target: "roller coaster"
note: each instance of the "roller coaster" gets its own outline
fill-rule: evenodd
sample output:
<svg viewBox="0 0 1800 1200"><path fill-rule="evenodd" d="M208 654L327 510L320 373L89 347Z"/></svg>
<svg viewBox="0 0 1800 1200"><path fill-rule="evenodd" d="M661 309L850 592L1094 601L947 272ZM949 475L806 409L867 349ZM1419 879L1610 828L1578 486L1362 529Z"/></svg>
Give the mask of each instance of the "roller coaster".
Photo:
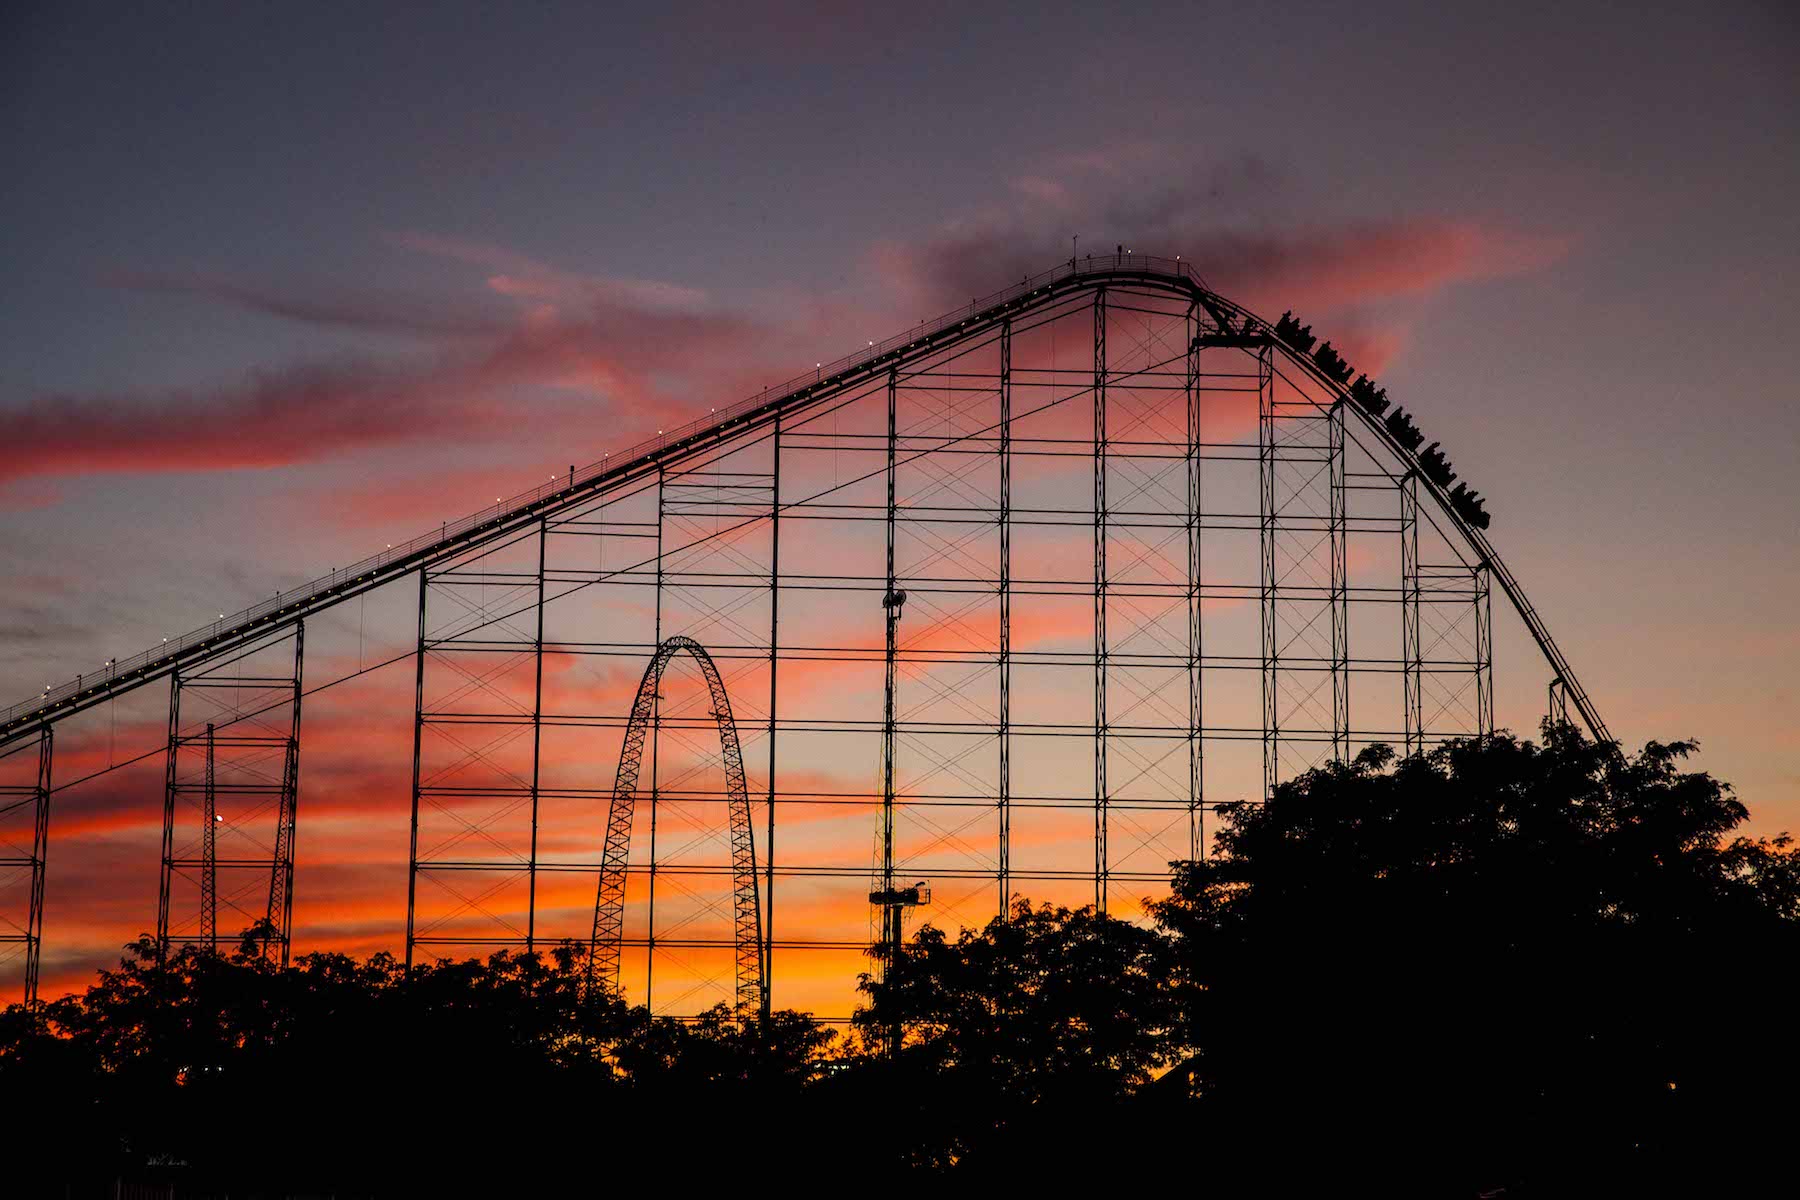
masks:
<svg viewBox="0 0 1800 1200"><path fill-rule="evenodd" d="M895 894L898 875L933 880L934 920L979 925L1017 894L1107 906L1166 885L1169 862L1203 855L1207 812L1378 741L1415 749L1494 728L1492 591L1495 584L1545 662L1550 712L1612 738L1544 621L1488 538L1486 509L1382 391L1289 315L1272 324L1210 289L1189 261L1125 253L1076 259L343 569L0 710L0 875L17 881L0 955L18 964L14 991L37 1001L54 814L118 763L63 780L55 769L57 738L82 716L168 680L167 736L132 762L164 761L157 944L219 938L220 905L238 895L269 955L287 961L293 938L302 759L301 702L370 671L307 678L305 630L360 597L403 595L417 636L381 667L414 667L404 956L589 941L596 971L648 1002L654 962L684 962L691 985L661 1009L707 1001L817 1007L822 975L850 976L876 937L865 894ZM273 822L234 857L216 844L220 799ZM643 671L627 706L612 686L612 665ZM633 820L648 747L651 822ZM590 925L569 881L599 881ZM776 885L798 914L777 934ZM698 666L704 687L682 689L681 655ZM730 879L729 909L696 881ZM692 735L710 725L720 736L716 753ZM256 881L221 892L221 871Z"/></svg>

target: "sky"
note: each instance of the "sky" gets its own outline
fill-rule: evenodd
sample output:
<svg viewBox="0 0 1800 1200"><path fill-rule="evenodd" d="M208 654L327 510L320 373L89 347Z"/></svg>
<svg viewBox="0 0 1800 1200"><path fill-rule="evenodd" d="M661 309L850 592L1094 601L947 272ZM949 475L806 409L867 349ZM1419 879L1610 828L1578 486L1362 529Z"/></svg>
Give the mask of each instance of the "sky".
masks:
<svg viewBox="0 0 1800 1200"><path fill-rule="evenodd" d="M1352 346L1488 496L1493 538L1624 743L1697 737L1700 765L1735 784L1757 834L1800 828L1797 622L1800 430L1787 333L1800 304L1800 21L1783 5L1025 5L771 5L142 7L21 4L0 19L0 311L0 702L9 703L533 484L1067 258L1120 243L1193 261L1216 289L1271 317L1288 308ZM46 974L71 985L134 929L145 898L101 886L142 854L115 821L51 885ZM395 943L393 914L349 901L358 853L379 860L353 803L316 804L300 887L342 902L301 917L309 937L366 949ZM153 764L93 804L141 792L153 824L161 770ZM1528 733L1539 715L1518 699L1500 721ZM80 794L69 794L57 828L81 836ZM1533 679L1534 664L1500 659L1502 677ZM156 700L126 728L154 729Z"/></svg>

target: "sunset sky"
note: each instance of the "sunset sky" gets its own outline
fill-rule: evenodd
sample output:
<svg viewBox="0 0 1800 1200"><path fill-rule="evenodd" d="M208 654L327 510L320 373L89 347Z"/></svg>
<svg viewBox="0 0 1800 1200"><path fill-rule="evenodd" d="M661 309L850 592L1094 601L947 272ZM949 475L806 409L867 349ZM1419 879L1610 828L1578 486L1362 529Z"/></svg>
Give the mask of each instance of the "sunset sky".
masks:
<svg viewBox="0 0 1800 1200"><path fill-rule="evenodd" d="M1701 765L1735 784L1759 834L1800 828L1799 424L1789 329L1800 310L1800 23L1787 5L1507 6L1481 15L1444 5L938 5L467 6L153 9L67 4L10 6L0 20L0 312L0 704L14 702L403 539L1068 258L1118 244L1193 260L1214 288L1271 318L1288 308L1360 355L1487 495L1494 539L1624 743L1695 737ZM161 765L153 760L58 801L48 891L46 991L74 986L153 918ZM321 757L303 799L299 946L396 947L394 819L403 891L405 772L345 783ZM148 748L167 703L157 694L89 729L58 775ZM398 698L393 729L323 703L307 719L373 746L410 737L410 675L372 675L362 698ZM411 636L375 603L329 636L340 661L375 661ZM1514 654L1500 723L1530 733L1542 711L1541 667Z"/></svg>

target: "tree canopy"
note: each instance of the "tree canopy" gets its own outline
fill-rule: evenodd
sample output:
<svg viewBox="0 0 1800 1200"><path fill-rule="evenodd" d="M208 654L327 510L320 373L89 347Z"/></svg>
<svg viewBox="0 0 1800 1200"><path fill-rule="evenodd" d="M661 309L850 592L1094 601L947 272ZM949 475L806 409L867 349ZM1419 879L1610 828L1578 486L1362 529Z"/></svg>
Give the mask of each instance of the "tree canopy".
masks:
<svg viewBox="0 0 1800 1200"><path fill-rule="evenodd" d="M1297 1133L1316 1152L1296 1165L1347 1179L1548 1187L1574 1169L1615 1183L1727 1170L1726 1147L1772 1134L1795 1114L1792 1097L1767 1090L1771 1039L1790 1024L1800 940L1800 858L1788 840L1729 837L1747 813L1724 783L1680 768L1691 743L1651 744L1630 760L1579 738L1569 726L1547 726L1542 745L1504 736L1452 743L1396 764L1384 746L1280 786L1266 805L1241 805L1228 813L1213 858L1179 867L1172 896L1151 906L1174 948L1193 1101L1208 1125L1270 1155L1258 1170L1281 1171L1278 1148Z"/></svg>
<svg viewBox="0 0 1800 1200"><path fill-rule="evenodd" d="M1383 746L1281 785L1266 803L1226 806L1208 859L1174 865L1172 889L1129 919L1018 901L1004 919L954 935L924 925L891 964L860 982L865 1001L847 1037L798 1012L764 1022L720 1008L690 1023L658 1018L586 985L582 949L401 968L390 956L307 955L285 971L263 961L254 929L233 955L182 948L163 964L146 938L82 995L0 1014L0 1083L17 1129L61 1182L172 1181L178 1188L402 1194L426 1188L596 1186L634 1161L674 1164L682 1177L913 1170L1056 1182L1091 1172L1267 1195L1322 1184L1353 1192L1554 1194L1574 1190L1746 1190L1775 1174L1797 1112L1783 1070L1800 953L1800 854L1788 839L1737 836L1747 811L1723 782L1684 767L1690 743L1652 744L1629 758L1552 725L1536 743L1506 735L1456 742L1401 761Z"/></svg>

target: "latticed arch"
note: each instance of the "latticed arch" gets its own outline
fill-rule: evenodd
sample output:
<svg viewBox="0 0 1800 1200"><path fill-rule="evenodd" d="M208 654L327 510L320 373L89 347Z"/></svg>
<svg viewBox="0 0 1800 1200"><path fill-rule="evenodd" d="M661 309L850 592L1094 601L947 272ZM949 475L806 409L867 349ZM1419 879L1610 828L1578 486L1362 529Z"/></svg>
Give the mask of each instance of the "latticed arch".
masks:
<svg viewBox="0 0 1800 1200"><path fill-rule="evenodd" d="M708 688L720 737L725 774L732 866L736 968L736 998L739 1005L759 1006L764 986L760 906L747 782L740 744L723 680L706 649L691 638L679 635L663 640L644 672L629 716L610 808L593 925L590 964L596 975L611 986L618 987L624 917L625 886L639 775L660 682L670 660L678 653L687 652L699 666Z"/></svg>

